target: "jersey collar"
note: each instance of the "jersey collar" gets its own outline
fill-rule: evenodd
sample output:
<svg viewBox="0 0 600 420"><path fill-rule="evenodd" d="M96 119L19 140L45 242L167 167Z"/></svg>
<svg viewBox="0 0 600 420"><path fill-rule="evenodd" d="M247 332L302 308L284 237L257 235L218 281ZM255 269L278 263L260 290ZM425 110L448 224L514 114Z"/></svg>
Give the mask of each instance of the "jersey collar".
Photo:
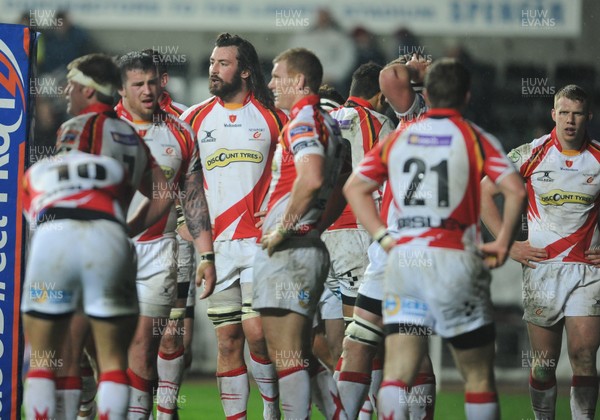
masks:
<svg viewBox="0 0 600 420"><path fill-rule="evenodd" d="M587 147L590 142L590 138L588 134L587 129L584 135L584 139L581 146L579 150L575 151L563 151L562 146L557 136L556 130L556 126L550 134L552 140L554 145L557 149L560 152L566 154L578 154L584 151Z"/></svg>
<svg viewBox="0 0 600 420"><path fill-rule="evenodd" d="M355 96L349 96L346 101L345 106L356 106L352 104L355 104L359 106L373 110L374 109L370 102L362 98Z"/></svg>
<svg viewBox="0 0 600 420"><path fill-rule="evenodd" d="M434 108L428 110L424 115L424 119L429 117L434 118L441 118L462 117L461 113L457 110L452 108Z"/></svg>
<svg viewBox="0 0 600 420"><path fill-rule="evenodd" d="M163 90L163 92L159 101L159 107L162 109L164 109L168 107L172 102L172 98L167 90Z"/></svg>
<svg viewBox="0 0 600 420"><path fill-rule="evenodd" d="M295 118L302 108L309 105L314 107L319 103L320 99L318 95L312 94L314 95L309 95L304 97L294 104L290 112L290 117L291 119Z"/></svg>
<svg viewBox="0 0 600 420"><path fill-rule="evenodd" d="M252 92L250 91L249 91L243 101L241 105L242 108L244 106L252 100L253 96ZM225 106L225 104L222 99L221 97L215 96L215 97L217 101L220 105Z"/></svg>
<svg viewBox="0 0 600 420"><path fill-rule="evenodd" d="M97 102L84 108L79 114L80 115L93 112L94 113L102 113L110 111L112 111L112 107L109 105L103 103Z"/></svg>

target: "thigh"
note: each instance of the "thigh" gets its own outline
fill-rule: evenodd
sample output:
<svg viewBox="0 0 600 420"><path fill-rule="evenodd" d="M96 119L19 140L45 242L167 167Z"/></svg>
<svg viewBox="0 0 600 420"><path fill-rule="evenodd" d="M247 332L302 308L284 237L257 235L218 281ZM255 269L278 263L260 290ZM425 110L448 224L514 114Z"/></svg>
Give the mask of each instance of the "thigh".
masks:
<svg viewBox="0 0 600 420"><path fill-rule="evenodd" d="M155 242L147 243L136 243L136 249L138 256L138 265L136 285L140 309L140 314L149 317L168 317L176 299L177 273L176 257L177 253L177 243L175 238L163 238Z"/></svg>
<svg viewBox="0 0 600 420"><path fill-rule="evenodd" d="M103 318L122 316L133 316L138 314L137 292L135 283L136 273L136 255L133 245L122 227L114 222L106 221L96 221L94 231L90 232L86 246L81 252L82 277L83 289L83 304L85 313L92 317Z"/></svg>
<svg viewBox="0 0 600 420"><path fill-rule="evenodd" d="M367 252L370 242L370 238L367 232L357 229L349 229L345 230L339 230L323 233L323 239L330 253L331 265L328 281L339 284L341 294L350 300L357 297L358 288L363 281L365 270L369 262Z"/></svg>
<svg viewBox="0 0 600 420"><path fill-rule="evenodd" d="M270 258L264 249L257 252L254 271L253 294L253 309L260 311L267 308L282 309L298 313L312 320L323 289L329 266L329 255L324 245L318 239L311 242L314 246L293 247L275 252ZM290 238L289 241L295 241L299 238Z"/></svg>
<svg viewBox="0 0 600 420"><path fill-rule="evenodd" d="M233 283L227 288L221 291L213 293L208 299L208 307L207 311L208 317L212 322L214 327L218 328L229 325L240 324L242 321L242 293L239 281Z"/></svg>
<svg viewBox="0 0 600 420"><path fill-rule="evenodd" d="M75 244L89 245L85 242L90 224L84 225L80 222L65 219L45 223L37 227L35 234L32 238L27 260L21 305L21 311L25 313L32 312L50 315L62 315L74 312L79 305L82 287L81 282L82 269L80 253L84 248Z"/></svg>

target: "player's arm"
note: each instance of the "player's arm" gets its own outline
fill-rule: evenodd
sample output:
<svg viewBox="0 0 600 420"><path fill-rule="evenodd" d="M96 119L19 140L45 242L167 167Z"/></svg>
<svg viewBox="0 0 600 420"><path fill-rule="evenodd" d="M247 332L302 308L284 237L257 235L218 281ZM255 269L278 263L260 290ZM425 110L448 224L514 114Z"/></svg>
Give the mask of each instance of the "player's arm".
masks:
<svg viewBox="0 0 600 420"><path fill-rule="evenodd" d="M354 172L350 177L343 189L344 194L353 211L357 218L363 226L371 235L374 239L378 241L387 253L392 248L394 241L387 232L386 225L380 218L375 201L372 194L379 188L378 183L366 179Z"/></svg>
<svg viewBox="0 0 600 420"><path fill-rule="evenodd" d="M298 222L301 218L308 210L314 198L323 184L324 180L323 176L325 159L322 155L310 153L311 154L304 154L295 160L296 178L292 187L288 204L281 217L281 219L274 230L261 238L262 247L268 251L269 256L273 254L277 245L284 241L295 228Z"/></svg>
<svg viewBox="0 0 600 420"><path fill-rule="evenodd" d="M481 220L491 234L497 239L502 227L502 216L493 198L501 193L501 189L487 176L481 181ZM536 248L531 246L528 240L524 241L514 241L510 249L510 257L516 261L531 268L537 267L532 263L541 261L547 258L547 251L543 248ZM520 218L523 216L521 212Z"/></svg>
<svg viewBox="0 0 600 420"><path fill-rule="evenodd" d="M196 250L200 255L200 260L198 264L196 279L196 283L199 287L204 279L204 290L199 299L204 299L212 294L216 283L216 274L214 264L214 253L212 237L212 230L208 206L203 184L203 175L200 166L198 166L186 174L183 186L184 191L181 197L187 228L192 238Z"/></svg>
<svg viewBox="0 0 600 420"><path fill-rule="evenodd" d="M170 194L153 194L153 190L160 191L168 191L171 187L159 165L152 165L150 169L145 172L138 189L147 199L138 207L133 215L128 221L128 227L130 231L130 236L135 237L149 227L158 222L163 215L168 211L173 204L173 196Z"/></svg>
<svg viewBox="0 0 600 420"><path fill-rule="evenodd" d="M503 216L500 224L498 226L497 221L488 221L490 227L496 231L491 233L496 235L496 239L492 242L481 245L481 250L492 258L486 258L487 265L491 268L499 267L505 262L516 233L516 229L520 220L526 198L526 191L521 176L514 171L503 176L497 185L500 192L504 197Z"/></svg>

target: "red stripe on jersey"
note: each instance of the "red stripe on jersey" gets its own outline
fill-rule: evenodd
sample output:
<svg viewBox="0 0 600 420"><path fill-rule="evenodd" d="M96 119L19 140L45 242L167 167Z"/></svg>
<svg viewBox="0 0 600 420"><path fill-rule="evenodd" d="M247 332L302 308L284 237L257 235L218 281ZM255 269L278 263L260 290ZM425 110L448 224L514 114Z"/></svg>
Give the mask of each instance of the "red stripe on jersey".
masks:
<svg viewBox="0 0 600 420"><path fill-rule="evenodd" d="M101 155L102 142L104 123L107 118L105 114L99 114L92 118L93 124L90 130L92 135L90 149L91 153L98 155Z"/></svg>
<svg viewBox="0 0 600 420"><path fill-rule="evenodd" d="M218 102L218 97L214 97L206 102L198 105L189 109L192 109L192 111L185 120L192 128L196 134L199 130L202 122L207 115L215 106Z"/></svg>
<svg viewBox="0 0 600 420"><path fill-rule="evenodd" d="M583 225L570 235L546 246L545 248L548 254L548 259L554 258L571 247L572 248L568 255L562 260L565 262L588 262L584 255L585 250L589 249L595 231L594 227L598 220L599 209L597 200L593 209L588 215Z"/></svg>
<svg viewBox="0 0 600 420"><path fill-rule="evenodd" d="M546 155L553 146L552 138L549 136L544 142L533 150L530 157L527 160L519 169L520 172L523 178L527 178L531 176L531 175L537 167L543 160Z"/></svg>

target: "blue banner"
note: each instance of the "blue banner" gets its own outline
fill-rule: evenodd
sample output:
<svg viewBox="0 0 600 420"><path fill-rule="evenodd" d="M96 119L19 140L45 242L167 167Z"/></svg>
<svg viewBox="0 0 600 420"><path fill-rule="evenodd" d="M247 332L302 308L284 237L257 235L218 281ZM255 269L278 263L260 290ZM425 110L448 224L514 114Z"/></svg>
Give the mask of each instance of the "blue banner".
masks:
<svg viewBox="0 0 600 420"><path fill-rule="evenodd" d="M27 26L0 24L0 419L20 420L22 342L19 310L24 261L24 227L20 194L20 187L25 167L27 145L30 123L29 83L35 46L36 34L30 32Z"/></svg>

